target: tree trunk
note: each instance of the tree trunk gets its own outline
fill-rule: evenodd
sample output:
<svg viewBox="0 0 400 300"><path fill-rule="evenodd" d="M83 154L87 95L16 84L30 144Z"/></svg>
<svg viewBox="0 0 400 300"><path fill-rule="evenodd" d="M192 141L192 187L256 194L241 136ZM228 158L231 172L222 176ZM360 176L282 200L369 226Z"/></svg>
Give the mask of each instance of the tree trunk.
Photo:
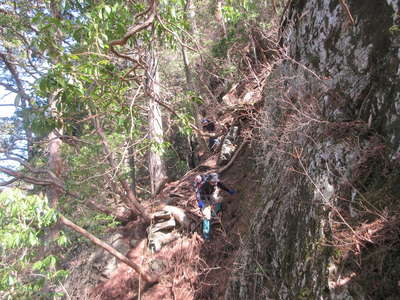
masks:
<svg viewBox="0 0 400 300"><path fill-rule="evenodd" d="M61 155L61 151L62 141L55 132L54 129L48 136L49 140L48 149L49 156L48 161L48 167L50 171L54 174L57 179L61 182L60 178L61 178L63 171L64 166L63 161ZM56 208L60 197L63 193L63 190L58 186L54 185L50 185L47 189L47 195L49 203L52 208Z"/></svg>
<svg viewBox="0 0 400 300"><path fill-rule="evenodd" d="M185 13L189 26L189 31L193 38L193 43L197 44L198 31L195 17L196 15L195 8L192 0L187 0L186 2L185 9ZM194 91L195 89L193 77L193 73L191 72L190 65L186 52L185 48L182 44L181 46L182 58L183 60L184 68L186 79L188 89ZM183 35L182 40L186 41L185 35Z"/></svg>
<svg viewBox="0 0 400 300"><path fill-rule="evenodd" d="M132 192L133 192L136 197L136 169L135 156L135 152L133 146L132 140L130 139L128 139L128 156L127 163L129 167L130 173L131 184L130 184Z"/></svg>
<svg viewBox="0 0 400 300"><path fill-rule="evenodd" d="M64 165L62 160L61 151L62 141L59 136L63 134L62 129L59 128L58 135L55 128L53 131L51 131L48 137L49 141L48 148L48 167L50 171L54 174L57 179L60 179L63 172ZM47 191L47 195L49 203L52 208L56 208L58 204L59 199L63 191L58 187L54 185L48 187ZM50 114L54 119L58 118L58 113L56 105L57 98L59 93L63 90L60 89L53 91L49 98L49 102ZM50 10L53 17L57 19L61 19L61 14L58 5L57 1L53 0L49 2L50 6ZM60 29L56 27L55 37L56 43L60 44L62 43L63 35ZM57 59L54 62L55 65L58 62ZM54 47L56 52L59 50Z"/></svg>
<svg viewBox="0 0 400 300"><path fill-rule="evenodd" d="M63 133L62 129L54 128L48 135L48 168L50 173L52 174L53 180L57 181L57 185L53 184L48 186L46 192L50 207L56 209L59 203L59 200L64 191L60 186L63 186L63 181L61 180L64 169L64 164L61 153L61 148L63 143L60 137ZM48 103L50 110L50 116L55 119L59 118L56 104L60 93L63 89L55 89L48 98ZM59 235L61 228L60 220L49 228L44 238L45 241L55 241ZM54 1L50 1L51 11L53 17L60 19L60 13ZM61 44L62 42L62 32L57 28L55 35L56 43ZM46 243L47 245L43 249L42 256L47 255L48 252L52 251L51 247L51 243ZM46 282L43 287L42 292L46 294L50 291L50 285ZM54 265L50 270L55 271ZM56 64L57 60L53 62Z"/></svg>
<svg viewBox="0 0 400 300"><path fill-rule="evenodd" d="M163 128L161 111L159 103L157 101L160 97L160 90L157 55L155 49L151 48L148 54L147 89L150 96L149 103L149 112L148 116L149 126L149 137L152 144L149 154L149 167L151 188L151 192L153 196L157 194L167 179L165 164L163 158L163 145L164 141L163 136Z"/></svg>
<svg viewBox="0 0 400 300"><path fill-rule="evenodd" d="M222 10L224 0L216 0L216 6L215 17L221 28L222 33L224 38L227 38L227 33L226 26L224 20Z"/></svg>
<svg viewBox="0 0 400 300"><path fill-rule="evenodd" d="M158 281L158 277L148 273L140 266L136 264L130 260L124 255L106 243L102 241L84 229L80 227L61 215L60 219L63 224L77 232L87 238L95 244L100 247L104 249L119 260L123 262L134 269L138 273L143 277L143 279L149 283L155 283Z"/></svg>
<svg viewBox="0 0 400 300"><path fill-rule="evenodd" d="M181 46L181 50L184 67L184 68L186 79L187 86L188 90L194 90L194 85L193 76L189 66L189 62L186 54L185 47L183 46Z"/></svg>
<svg viewBox="0 0 400 300"><path fill-rule="evenodd" d="M189 32L192 34L196 41L195 42L197 41L197 36L198 30L196 20L196 12L195 7L192 0L187 0L185 6L185 10L186 16L188 20L190 28L189 27Z"/></svg>

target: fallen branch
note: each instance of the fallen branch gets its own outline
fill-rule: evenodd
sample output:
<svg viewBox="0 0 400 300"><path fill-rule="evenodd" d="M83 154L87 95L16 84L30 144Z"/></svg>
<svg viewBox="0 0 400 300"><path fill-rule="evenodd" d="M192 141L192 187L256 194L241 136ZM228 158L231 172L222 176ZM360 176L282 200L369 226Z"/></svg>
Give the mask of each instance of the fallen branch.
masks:
<svg viewBox="0 0 400 300"><path fill-rule="evenodd" d="M239 148L238 148L229 162L229 163L224 166L217 171L220 175L221 174L231 167L233 163L236 159L238 155L242 149L247 143L247 140L246 140L244 141L243 141Z"/></svg>
<svg viewBox="0 0 400 300"><path fill-rule="evenodd" d="M60 221L66 226L79 233L91 241L98 246L99 246L108 252L119 260L123 262L134 269L145 280L149 283L154 283L158 282L158 277L152 275L145 272L142 267L136 264L130 260L124 255L106 243L102 241L87 231L66 218L60 214Z"/></svg>

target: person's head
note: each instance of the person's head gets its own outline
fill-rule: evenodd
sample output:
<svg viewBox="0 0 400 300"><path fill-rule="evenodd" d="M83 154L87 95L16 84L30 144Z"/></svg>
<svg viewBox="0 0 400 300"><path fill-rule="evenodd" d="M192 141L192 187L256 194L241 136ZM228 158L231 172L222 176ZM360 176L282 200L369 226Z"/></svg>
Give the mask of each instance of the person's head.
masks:
<svg viewBox="0 0 400 300"><path fill-rule="evenodd" d="M208 177L208 182L213 185L216 185L218 183L219 179L218 174L216 173L210 173Z"/></svg>

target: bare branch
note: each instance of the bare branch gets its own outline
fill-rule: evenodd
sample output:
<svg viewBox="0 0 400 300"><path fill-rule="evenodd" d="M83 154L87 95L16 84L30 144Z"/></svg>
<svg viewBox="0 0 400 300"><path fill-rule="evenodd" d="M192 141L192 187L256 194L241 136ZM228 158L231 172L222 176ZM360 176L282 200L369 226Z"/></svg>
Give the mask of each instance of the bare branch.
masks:
<svg viewBox="0 0 400 300"><path fill-rule="evenodd" d="M149 0L149 8L144 12L137 16L141 16L150 12L150 13L145 21L141 23L136 25L132 28L124 35L122 39L116 40L111 41L109 45L110 45L110 49L113 53L119 57L129 60L143 67L144 69L143 63L137 60L130 56L123 54L120 53L114 49L114 46L118 46L117 45L121 46L125 45L130 37L131 37L142 30L150 26L154 21L156 14L156 1L158 0Z"/></svg>
<svg viewBox="0 0 400 300"><path fill-rule="evenodd" d="M36 178L27 175L21 172L15 171L4 167L0 167L0 172L5 173L5 174L13 177L17 180L22 180L28 183L39 185L59 185L54 182L50 180L37 178L35 177Z"/></svg>
<svg viewBox="0 0 400 300"><path fill-rule="evenodd" d="M154 20L155 16L156 6L156 1L154 0L150 0L149 3L149 7L147 11L144 13L150 12L152 12L151 13L146 20L142 23L135 26L126 33L123 38L119 40L115 40L110 42L110 46L123 45L125 45L129 38L138 32L146 28L152 24Z"/></svg>
<svg viewBox="0 0 400 300"><path fill-rule="evenodd" d="M162 27L167 31L173 35L180 44L181 46L193 51L197 53L198 51L195 49L184 43L176 33L168 28L163 22L160 17L160 16L157 15L156 17Z"/></svg>
<svg viewBox="0 0 400 300"><path fill-rule="evenodd" d="M84 229L75 224L60 214L60 219L63 224L84 236L98 246L99 246L108 252L119 260L126 264L132 268L142 276L144 280L145 280L149 283L154 283L158 282L158 278L155 276L146 272L142 267L133 262L128 258L124 255L106 243L102 241Z"/></svg>
<svg viewBox="0 0 400 300"><path fill-rule="evenodd" d="M7 90L9 91L17 94L18 93L18 89L17 89L13 86L9 84L2 82L0 82L0 86L2 86Z"/></svg>
<svg viewBox="0 0 400 300"><path fill-rule="evenodd" d="M0 53L0 58L2 59L13 78L17 87L17 93L21 95L21 97L23 97L28 100L30 98L25 92L25 90L21 81L18 73L14 65L9 61L7 57L4 53Z"/></svg>
<svg viewBox="0 0 400 300"><path fill-rule="evenodd" d="M354 24L355 26L355 23L354 19L351 14L350 10L348 6L345 2L344 0L339 0L340 3L342 7L345 11L345 12L349 19L353 26Z"/></svg>
<svg viewBox="0 0 400 300"><path fill-rule="evenodd" d="M138 201L135 195L131 189L127 181L120 176L117 177L124 190L126 194L123 198L130 209L134 211L137 211L146 222L150 222L150 217L147 213L142 205ZM98 118L94 118L96 130L101 140L103 146L103 150L109 163L113 170L117 170L117 166L115 162L113 153L111 151L109 146L103 129Z"/></svg>
<svg viewBox="0 0 400 300"><path fill-rule="evenodd" d="M242 143L236 151L232 158L231 159L228 164L218 170L217 172L222 174L224 172L231 167L233 163L236 159L238 155L241 151L243 147L247 144L248 140L247 142L246 140L242 142Z"/></svg>
<svg viewBox="0 0 400 300"><path fill-rule="evenodd" d="M19 180L16 178L12 178L14 179L8 180L10 181L0 182L0 186L7 186Z"/></svg>

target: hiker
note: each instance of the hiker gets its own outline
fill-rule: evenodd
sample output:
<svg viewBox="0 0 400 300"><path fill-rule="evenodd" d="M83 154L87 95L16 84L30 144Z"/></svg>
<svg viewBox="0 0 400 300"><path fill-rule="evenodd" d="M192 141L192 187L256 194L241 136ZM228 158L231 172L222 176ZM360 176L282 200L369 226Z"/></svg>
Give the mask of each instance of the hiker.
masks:
<svg viewBox="0 0 400 300"><path fill-rule="evenodd" d="M220 212L222 211L222 200L219 194L220 189L225 191L232 195L236 193L236 191L228 188L220 181L217 173L212 173L207 175L197 175L195 179L195 184L196 199L199 207L202 213L203 217L202 225L203 225L202 231L204 239L210 239L211 231L211 220L212 216L216 216Z"/></svg>
<svg viewBox="0 0 400 300"><path fill-rule="evenodd" d="M203 130L211 134L213 134L215 131L215 123L211 121L208 119L202 119L201 122ZM210 151L214 151L219 142L218 138L214 136L209 136L208 143L208 147Z"/></svg>

